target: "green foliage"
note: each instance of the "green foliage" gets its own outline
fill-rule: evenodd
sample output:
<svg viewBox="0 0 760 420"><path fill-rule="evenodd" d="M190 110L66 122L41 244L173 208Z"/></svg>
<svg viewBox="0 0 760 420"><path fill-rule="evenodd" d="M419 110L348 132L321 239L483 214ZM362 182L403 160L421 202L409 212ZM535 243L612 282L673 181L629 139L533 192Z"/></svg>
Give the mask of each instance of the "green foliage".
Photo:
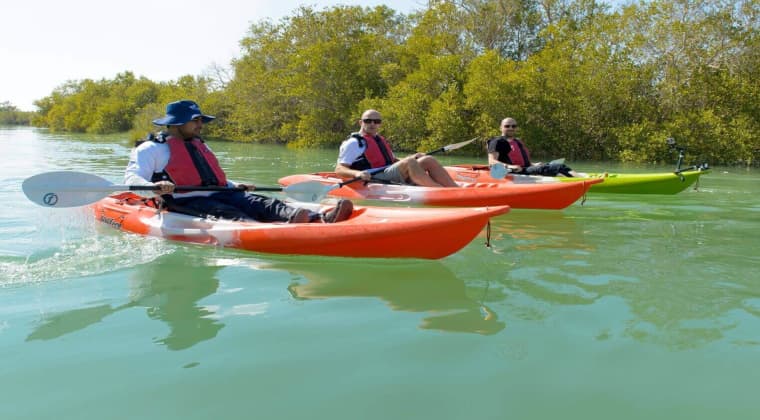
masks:
<svg viewBox="0 0 760 420"><path fill-rule="evenodd" d="M453 84L435 100L432 102L427 116L425 120L426 126L429 136L421 142L421 149L424 151L433 150L449 144L466 140L471 136L472 130L469 124L469 112L464 106L464 97L457 84Z"/></svg>
<svg viewBox="0 0 760 420"><path fill-rule="evenodd" d="M70 81L60 86L49 96L35 102L40 111L34 121L35 125L47 126L53 131L61 131L103 133L125 131L131 128L131 121L138 110L156 99L157 93L154 83L146 79L136 79L132 73L126 72L117 75L113 80L105 80L95 81L88 79L80 81Z"/></svg>
<svg viewBox="0 0 760 420"><path fill-rule="evenodd" d="M278 22L256 22L241 41L242 55L233 62L234 76L224 83L204 77L184 76L172 82L156 83L124 72L111 80L66 82L40 101L31 123L59 130L101 133L133 129L135 138L155 129L149 121L162 115L165 104L178 99L193 99L218 120L205 129L206 135L240 141L283 143L295 148L336 147L356 126L361 111L372 107L384 116L383 132L398 150L424 151L477 136L485 139L498 134L499 121L509 115L518 121L521 135L538 161L558 157L587 160L602 159L643 162L671 162L675 159L663 140L671 136L688 149L686 159L716 164L756 164L760 146L760 39L759 32L760 0L646 0L614 9L596 0L443 0L428 3L428 8L405 17L386 7L337 6L318 11L304 6Z"/></svg>
<svg viewBox="0 0 760 420"><path fill-rule="evenodd" d="M200 77L184 76L175 81L166 83L156 83L142 77L138 79L131 72L119 73L114 79L69 81L55 89L52 94L35 102L40 110L32 121L34 125L48 127L53 131L85 132L92 133L112 133L132 130L137 115L144 116L146 109L155 109L156 104L163 104L180 99L189 98L200 101L210 96L208 79ZM163 112L154 115L151 119L162 116ZM144 124L142 119L138 119L138 124Z"/></svg>
<svg viewBox="0 0 760 420"><path fill-rule="evenodd" d="M406 150L420 150L444 146L451 137L460 138L463 130L468 124L462 119L465 113L464 106L464 99L461 93L462 77L464 70L462 57L456 55L436 56L427 55L420 58L419 68L414 72L409 74L404 81L391 88L381 111L387 123L384 128L386 135L393 141L394 147Z"/></svg>
<svg viewBox="0 0 760 420"><path fill-rule="evenodd" d="M244 141L284 142L294 147L336 145L348 134L357 102L367 97L383 96L388 88L384 76L393 78L394 71L382 64L397 62L397 30L403 27L403 20L387 7L366 8L341 6L318 13L307 7L300 7L295 15L275 25L267 21L252 26L250 33L241 43L245 51L245 56L235 63L236 78L229 85L226 93L232 103L228 118L233 130L225 131L225 136Z"/></svg>
<svg viewBox="0 0 760 420"><path fill-rule="evenodd" d="M136 140L144 138L147 134L161 130L161 127L158 127L152 124L152 120L163 116L165 112L165 106L156 103L152 103L140 109L135 116L132 128L129 132L129 136L130 140Z"/></svg>
<svg viewBox="0 0 760 420"><path fill-rule="evenodd" d="M34 114L33 112L27 112L19 110L17 107L6 101L7 102L0 102L0 124L5 125L29 125Z"/></svg>

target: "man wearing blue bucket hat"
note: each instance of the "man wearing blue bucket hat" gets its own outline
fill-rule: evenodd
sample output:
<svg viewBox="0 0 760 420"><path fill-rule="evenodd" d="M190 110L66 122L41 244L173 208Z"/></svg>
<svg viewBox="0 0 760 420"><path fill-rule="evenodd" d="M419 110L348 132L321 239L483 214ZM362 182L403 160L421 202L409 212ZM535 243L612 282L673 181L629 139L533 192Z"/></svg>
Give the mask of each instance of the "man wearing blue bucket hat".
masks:
<svg viewBox="0 0 760 420"><path fill-rule="evenodd" d="M204 115L201 111L198 104L192 101L186 100L182 100L167 104L165 117L153 120L153 124L160 126L177 126L182 125L196 118L200 118L203 123L208 123L214 120L215 116Z"/></svg>
<svg viewBox="0 0 760 420"><path fill-rule="evenodd" d="M166 131L151 137L133 150L125 172L124 183L130 185L154 185L164 204L169 210L198 216L240 220L256 220L264 222L285 221L292 223L306 223L319 220L329 223L338 222L349 218L353 210L353 204L348 200L340 200L334 208L323 215L303 208L293 207L280 200L243 191L239 187L252 190L254 186L241 184L237 185L228 180L216 157L200 136L203 124L213 121L216 117L203 114L198 104L188 99L167 104L165 117L153 120L153 124L166 127ZM228 186L231 190L217 191L205 191L175 192L175 185L190 186Z"/></svg>

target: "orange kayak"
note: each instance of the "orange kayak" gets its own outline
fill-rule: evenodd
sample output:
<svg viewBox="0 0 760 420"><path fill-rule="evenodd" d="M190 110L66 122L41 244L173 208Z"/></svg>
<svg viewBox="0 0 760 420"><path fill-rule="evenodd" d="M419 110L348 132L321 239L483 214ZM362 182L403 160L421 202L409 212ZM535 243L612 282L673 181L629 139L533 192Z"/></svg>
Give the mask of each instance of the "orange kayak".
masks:
<svg viewBox="0 0 760 420"><path fill-rule="evenodd" d="M422 204L426 205L459 207L507 205L513 208L532 209L562 209L572 204L584 195L592 184L602 180L592 180L574 183L541 183L523 184L499 181L492 179L490 181L458 182L461 188L443 187L431 187L378 183L354 182L330 191L330 195L354 199L376 200ZM325 185L335 185L344 180L332 172L319 172L321 173L292 175L281 178L277 181L284 186L307 181L317 181Z"/></svg>
<svg viewBox="0 0 760 420"><path fill-rule="evenodd" d="M157 209L141 196L127 192L104 198L91 206L96 220L123 231L180 241L236 248L263 253L316 255L354 257L438 259L453 254L471 242L488 223L490 218L509 212L509 206L467 208L408 208L357 206L349 219L334 224L314 223L299 224L248 222L206 219ZM320 208L319 204L298 203L316 210Z"/></svg>

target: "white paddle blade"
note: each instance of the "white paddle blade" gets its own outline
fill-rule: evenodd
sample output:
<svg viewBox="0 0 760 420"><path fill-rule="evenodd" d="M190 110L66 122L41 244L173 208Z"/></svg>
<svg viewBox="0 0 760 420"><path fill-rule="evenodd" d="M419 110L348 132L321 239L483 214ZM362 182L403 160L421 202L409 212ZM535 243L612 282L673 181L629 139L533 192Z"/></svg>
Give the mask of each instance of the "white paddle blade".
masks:
<svg viewBox="0 0 760 420"><path fill-rule="evenodd" d="M503 179L507 174L509 172L505 165L501 164L493 164L490 168L490 176L494 179Z"/></svg>
<svg viewBox="0 0 760 420"><path fill-rule="evenodd" d="M465 141L445 146L441 149L445 152L458 149L467 145L473 142L479 138L477 137L472 139Z"/></svg>
<svg viewBox="0 0 760 420"><path fill-rule="evenodd" d="M290 197L298 201L307 202L320 202L330 191L339 187L339 185L325 185L317 181L306 181L304 182L296 183L283 188L283 192Z"/></svg>
<svg viewBox="0 0 760 420"><path fill-rule="evenodd" d="M565 158L561 158L559 159L555 159L548 163L554 165L564 164L565 162Z"/></svg>
<svg viewBox="0 0 760 420"><path fill-rule="evenodd" d="M57 171L39 174L28 178L22 182L22 189L28 199L37 204L46 207L76 207L90 204L106 196L113 191L118 191L124 186L115 186L107 180L91 174L67 171Z"/></svg>

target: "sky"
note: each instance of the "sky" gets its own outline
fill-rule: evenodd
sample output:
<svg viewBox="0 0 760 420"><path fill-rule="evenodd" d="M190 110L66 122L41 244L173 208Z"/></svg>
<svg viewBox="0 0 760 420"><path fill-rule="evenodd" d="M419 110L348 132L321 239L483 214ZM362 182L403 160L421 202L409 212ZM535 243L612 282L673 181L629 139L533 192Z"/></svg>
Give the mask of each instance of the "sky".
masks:
<svg viewBox="0 0 760 420"><path fill-rule="evenodd" d="M4 3L0 11L0 103L8 102L24 111L36 111L33 102L51 94L54 89L69 80L94 79L113 79L118 73L129 71L157 82L175 80L184 75L201 75L213 66L227 67L232 59L240 56L239 42L246 36L251 25L266 19L277 22L284 17L291 16L299 6L310 6L319 11L338 5L356 5L373 7L382 4L404 14L425 8L426 0L219 0L214 1L182 0L129 0L121 3L104 0L11 0Z"/></svg>

